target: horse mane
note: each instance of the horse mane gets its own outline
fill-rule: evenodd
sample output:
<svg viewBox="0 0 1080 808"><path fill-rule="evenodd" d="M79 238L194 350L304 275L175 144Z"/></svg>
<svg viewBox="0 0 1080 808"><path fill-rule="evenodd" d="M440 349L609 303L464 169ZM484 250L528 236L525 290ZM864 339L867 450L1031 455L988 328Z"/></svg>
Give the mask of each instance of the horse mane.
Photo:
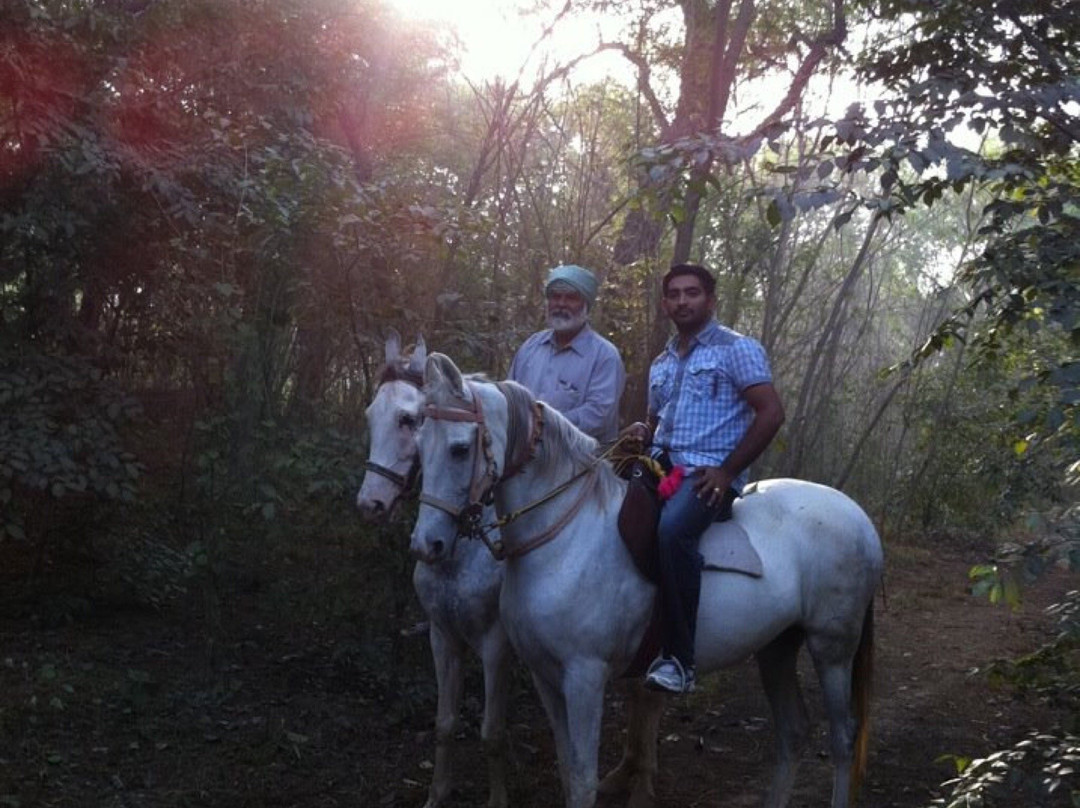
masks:
<svg viewBox="0 0 1080 808"><path fill-rule="evenodd" d="M609 463L598 460L596 453L598 445L597 440L581 431L557 410L544 402L540 402L543 409L543 429L532 462L546 469L557 463L569 460L574 467L581 468L595 464L601 485L596 489L603 503L605 495L618 488L618 481ZM535 398L529 390L519 383L508 380L500 383L500 387L506 396L508 409L516 410L515 416L523 423L529 423Z"/></svg>

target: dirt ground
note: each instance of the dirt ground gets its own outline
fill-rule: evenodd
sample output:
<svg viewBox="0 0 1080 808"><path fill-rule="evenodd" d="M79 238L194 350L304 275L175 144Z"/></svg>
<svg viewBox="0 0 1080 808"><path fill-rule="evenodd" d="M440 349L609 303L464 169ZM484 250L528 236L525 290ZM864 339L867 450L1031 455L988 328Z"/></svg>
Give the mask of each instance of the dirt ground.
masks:
<svg viewBox="0 0 1080 808"><path fill-rule="evenodd" d="M377 656L340 622L316 620L268 604L265 587L246 583L224 593L220 633L211 644L203 621L193 620L188 602L161 611L89 608L54 625L36 615L0 615L0 808L248 806L420 808L425 798L433 751L433 682L424 634L409 630L419 615L403 612L397 637L387 638L387 652L414 662L415 675L406 677L377 667ZM1019 614L991 606L966 594L967 568L985 557L976 550L939 553L930 546L890 545L884 594L877 599L877 673L870 769L859 804L868 808L927 806L952 772L942 755L977 757L1055 723L1049 707L996 688L972 670L994 659L1032 650L1051 636L1052 624L1043 609L1076 583L1067 573L1054 573L1030 590ZM706 679L698 694L671 701L662 724L658 797L661 806L747 806L760 804L772 756L768 713L752 662ZM517 808L550 808L561 804L550 733L525 673L517 671L511 705L511 804ZM478 735L480 678L475 667L468 675L464 730L455 757L458 788L449 804L454 808L486 803L486 777ZM818 732L801 768L793 806L826 806L831 783L817 687L808 665L801 676ZM609 689L600 770L609 769L618 757L623 728L620 687Z"/></svg>

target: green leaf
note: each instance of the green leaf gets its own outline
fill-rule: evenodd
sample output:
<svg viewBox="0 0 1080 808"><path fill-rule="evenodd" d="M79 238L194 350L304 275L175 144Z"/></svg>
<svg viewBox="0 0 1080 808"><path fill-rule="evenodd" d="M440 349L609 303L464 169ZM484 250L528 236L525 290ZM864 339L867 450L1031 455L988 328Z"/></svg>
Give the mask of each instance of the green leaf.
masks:
<svg viewBox="0 0 1080 808"><path fill-rule="evenodd" d="M970 757L946 753L941 755L934 759L934 763L940 764L945 763L951 764L958 775L963 773L969 767L972 762Z"/></svg>
<svg viewBox="0 0 1080 808"><path fill-rule="evenodd" d="M989 598L990 603L996 605L1002 601L1004 589L1001 582L995 582L990 589Z"/></svg>
<svg viewBox="0 0 1080 808"><path fill-rule="evenodd" d="M766 218L769 225L773 227L778 227L781 223L782 219L778 203L774 198L770 203L766 211Z"/></svg>

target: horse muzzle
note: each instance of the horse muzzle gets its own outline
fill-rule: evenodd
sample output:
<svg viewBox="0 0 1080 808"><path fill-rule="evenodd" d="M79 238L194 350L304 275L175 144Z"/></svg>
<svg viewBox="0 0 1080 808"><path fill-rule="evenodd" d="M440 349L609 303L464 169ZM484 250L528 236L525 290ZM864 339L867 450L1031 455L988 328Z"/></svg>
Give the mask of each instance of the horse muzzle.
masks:
<svg viewBox="0 0 1080 808"><path fill-rule="evenodd" d="M392 510L397 500L397 493L389 495L377 493L365 494L363 487L356 497L356 505L365 521L372 522L386 518Z"/></svg>
<svg viewBox="0 0 1080 808"><path fill-rule="evenodd" d="M445 535L435 535L430 531L425 530L418 526L411 535L409 550L412 556L423 563L430 564L438 563L452 555L456 539L453 535L448 541Z"/></svg>

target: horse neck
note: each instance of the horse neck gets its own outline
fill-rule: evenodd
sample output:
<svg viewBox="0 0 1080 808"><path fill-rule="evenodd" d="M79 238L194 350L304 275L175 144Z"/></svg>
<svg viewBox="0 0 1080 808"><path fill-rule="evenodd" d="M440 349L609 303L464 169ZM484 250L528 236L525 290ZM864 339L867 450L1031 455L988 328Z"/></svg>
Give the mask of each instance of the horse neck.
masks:
<svg viewBox="0 0 1080 808"><path fill-rule="evenodd" d="M502 528L503 539L512 554L515 547L527 543L556 525L578 501L586 487L591 488L575 514L549 541L557 542L562 534L577 532L576 528L587 521L602 518L604 512L611 511L611 505L597 498L597 491L607 493L605 481L596 477L603 472L598 468L581 475L583 467L564 460L545 468L530 461L516 476L502 482L496 489L495 504L500 517L528 509ZM553 495L558 488L572 480L566 489ZM603 531L589 531L599 536Z"/></svg>

